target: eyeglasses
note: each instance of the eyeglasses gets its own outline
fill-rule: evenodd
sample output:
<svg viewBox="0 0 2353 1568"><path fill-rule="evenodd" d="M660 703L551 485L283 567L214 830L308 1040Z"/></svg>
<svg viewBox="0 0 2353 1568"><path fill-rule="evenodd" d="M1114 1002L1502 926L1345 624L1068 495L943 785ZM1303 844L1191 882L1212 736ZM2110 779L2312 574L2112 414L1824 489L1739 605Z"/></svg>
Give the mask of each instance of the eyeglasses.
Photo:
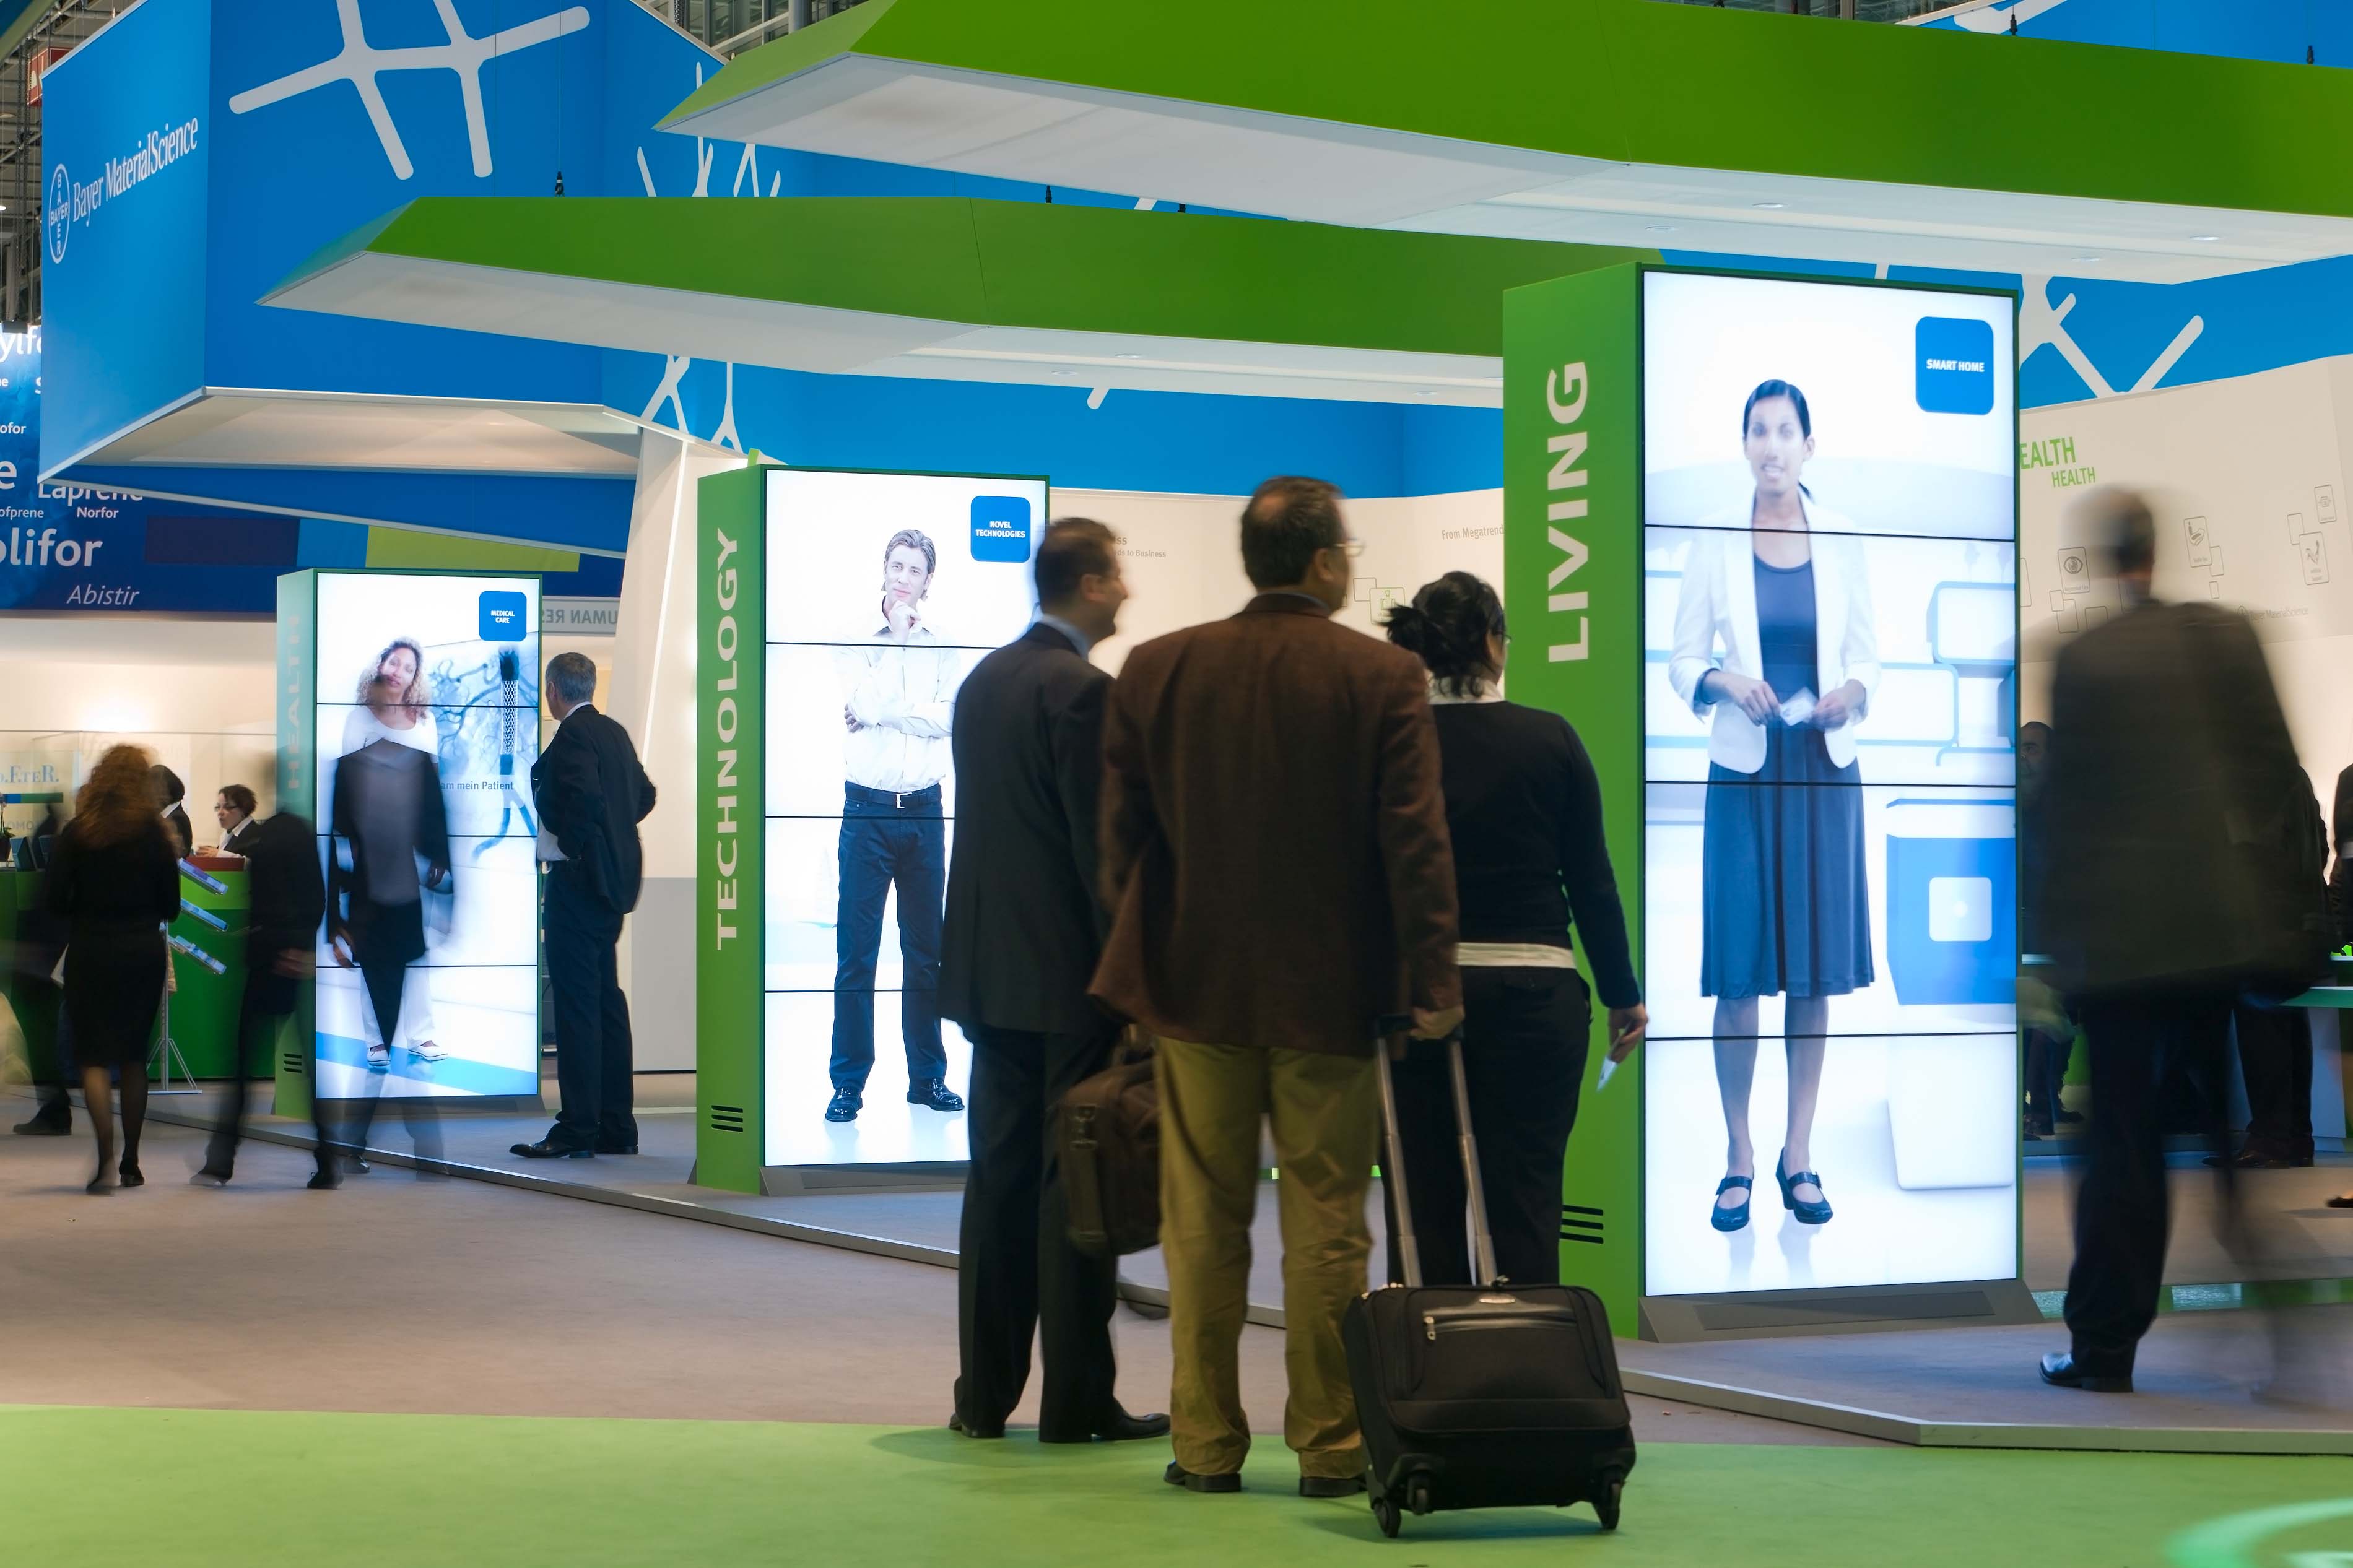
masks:
<svg viewBox="0 0 2353 1568"><path fill-rule="evenodd" d="M1340 549L1346 557L1353 560L1361 557L1366 548L1366 542L1359 539L1351 538L1343 541L1329 548Z"/></svg>

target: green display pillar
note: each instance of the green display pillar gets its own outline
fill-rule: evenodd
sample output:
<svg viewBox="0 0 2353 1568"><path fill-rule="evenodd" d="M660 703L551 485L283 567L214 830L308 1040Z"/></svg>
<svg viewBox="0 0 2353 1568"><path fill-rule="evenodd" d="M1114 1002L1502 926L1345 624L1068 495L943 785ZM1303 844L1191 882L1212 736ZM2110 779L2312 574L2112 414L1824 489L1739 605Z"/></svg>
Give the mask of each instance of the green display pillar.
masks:
<svg viewBox="0 0 2353 1568"><path fill-rule="evenodd" d="M314 650L317 571L308 570L280 576L277 585L275 716L277 736L276 812L298 813L316 825L318 813L315 720L316 680ZM274 1111L278 1116L307 1120L312 1115L311 1045L314 1039L315 997L311 984L300 985L292 1031L274 1031L270 1068L275 1079Z"/></svg>
<svg viewBox="0 0 2353 1568"><path fill-rule="evenodd" d="M1514 700L1564 714L1577 729L1599 775L1609 844L1640 973L1643 963L1642 676L1638 344L1639 270L1629 265L1511 289L1504 295L1505 595L1516 643L1507 682ZM1596 1289L1608 1306L1615 1332L1630 1338L1639 1332L1641 1287L1642 1056L1639 1052L1601 1088L1598 1078L1608 1047L1606 1016L1597 1005L1586 1079L1564 1175L1561 1242L1563 1279Z"/></svg>
<svg viewBox="0 0 2353 1568"><path fill-rule="evenodd" d="M699 609L697 654L696 1011L697 1111L695 1183L733 1191L758 1194L765 1158L764 931L762 905L765 852L765 467L755 464L701 479L698 506Z"/></svg>

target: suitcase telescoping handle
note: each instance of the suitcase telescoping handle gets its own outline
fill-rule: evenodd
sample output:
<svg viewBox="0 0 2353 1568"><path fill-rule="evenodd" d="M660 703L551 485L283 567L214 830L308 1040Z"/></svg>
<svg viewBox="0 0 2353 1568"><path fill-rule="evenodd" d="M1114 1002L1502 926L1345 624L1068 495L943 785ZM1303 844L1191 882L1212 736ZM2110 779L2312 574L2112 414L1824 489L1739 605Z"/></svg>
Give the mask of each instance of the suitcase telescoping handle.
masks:
<svg viewBox="0 0 2353 1568"><path fill-rule="evenodd" d="M1377 1021L1375 1047L1387 1145L1383 1162L1383 1177L1389 1193L1406 1285L1419 1287L1423 1283L1418 1243L1413 1226L1388 1047L1390 1040L1409 1037L1411 1018L1405 1016L1385 1016ZM1457 1028L1446 1039L1459 1146L1464 1165L1477 1281L1482 1285L1499 1284L1470 1108L1461 1029Z"/></svg>

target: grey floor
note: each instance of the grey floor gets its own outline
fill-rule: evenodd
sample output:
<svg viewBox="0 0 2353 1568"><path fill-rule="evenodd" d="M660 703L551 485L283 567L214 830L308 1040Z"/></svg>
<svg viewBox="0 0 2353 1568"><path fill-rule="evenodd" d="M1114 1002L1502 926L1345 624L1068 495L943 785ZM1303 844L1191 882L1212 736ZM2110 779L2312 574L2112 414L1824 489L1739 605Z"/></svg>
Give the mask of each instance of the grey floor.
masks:
<svg viewBox="0 0 2353 1568"><path fill-rule="evenodd" d="M202 1144L193 1130L151 1123L144 1152L147 1186L94 1198L81 1193L92 1159L88 1137L0 1139L0 1403L860 1422L927 1426L945 1419L956 1360L955 1277L935 1267L743 1233L470 1180L428 1180L383 1163L332 1193L305 1192L309 1153L268 1142L248 1144L227 1189L188 1186ZM1633 1402L1640 1439L1818 1444L1858 1438L1646 1397ZM1135 1410L1165 1408L1170 1364L1165 1326L1122 1312L1114 1319L1123 1398ZM1243 1399L1261 1431L1280 1431L1282 1337L1251 1326L1242 1340ZM1165 1462L1166 1447L1144 1444L1139 1467Z"/></svg>

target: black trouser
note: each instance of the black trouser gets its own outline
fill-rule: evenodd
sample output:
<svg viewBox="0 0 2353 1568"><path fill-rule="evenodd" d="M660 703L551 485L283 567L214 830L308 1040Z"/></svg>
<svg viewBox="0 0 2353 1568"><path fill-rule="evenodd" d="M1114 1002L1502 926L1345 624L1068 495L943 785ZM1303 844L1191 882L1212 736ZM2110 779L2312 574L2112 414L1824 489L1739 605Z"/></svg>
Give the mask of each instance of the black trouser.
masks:
<svg viewBox="0 0 2353 1568"><path fill-rule="evenodd" d="M633 1112L633 1037L627 999L618 984L617 950L623 917L619 912L574 888L568 872L552 868L546 880L544 931L556 1035L557 1073L562 1103L552 1141L572 1147L632 1148L639 1140Z"/></svg>
<svg viewBox="0 0 2353 1568"><path fill-rule="evenodd" d="M2162 1285L2169 1224L2169 1193L2163 1148L2165 1087L2176 1068L2210 1089L2221 1081L2232 1002L2228 994L2178 994L2087 1000L2080 1009L2088 1046L2092 1102L2086 1139L2088 1165L2077 1194L2075 1257L2069 1279L2064 1311L2077 1363L2098 1376L2129 1372L2139 1340L2153 1322ZM2225 1148L2222 1110L2210 1091L2206 1119L2218 1148ZM2221 1173L2227 1201L2232 1191L2228 1164Z"/></svg>
<svg viewBox="0 0 2353 1568"><path fill-rule="evenodd" d="M377 1029L377 1037L388 1050L398 1033L406 987L414 958L393 959L379 952L355 954ZM368 1148L375 1117L390 1074L365 1072L365 1092L359 1098L353 1121L337 1136L332 1136L317 1096L319 1079L313 1078L313 1117L322 1152L321 1168L329 1165L324 1152L331 1143L345 1146L355 1155ZM433 1096L400 1095L395 1098L419 1157L438 1161L442 1153Z"/></svg>
<svg viewBox="0 0 2353 1568"><path fill-rule="evenodd" d="M1461 972L1464 998L1463 1052L1482 1181L1499 1273L1513 1284L1558 1284L1563 1169L1588 1050L1591 1008L1590 991L1576 970L1465 966ZM1467 1186L1458 1139L1447 1050L1437 1042L1416 1041L1392 1070L1415 1230L1425 1284L1475 1284L1467 1228ZM1389 1210L1389 1279L1403 1281L1394 1207Z"/></svg>
<svg viewBox="0 0 2353 1568"><path fill-rule="evenodd" d="M2065 1073L2073 1046L2072 1037L2060 1037L2029 1026L2025 1030L2024 1080L2027 1119L2041 1128L2051 1128L2063 1104L2062 1098Z"/></svg>
<svg viewBox="0 0 2353 1568"><path fill-rule="evenodd" d="M227 1177L232 1173L248 1100L253 1043L257 1031L265 1031L272 1047L261 1054L274 1073L278 1033L295 999L293 988L281 978L248 971L242 992L227 1096L221 1116L208 1142L204 1169ZM318 1136L321 1164L325 1164L327 1138L315 1091L312 1096L314 1133ZM257 950L248 953L249 966L271 963L274 956Z"/></svg>
<svg viewBox="0 0 2353 1568"><path fill-rule="evenodd" d="M2309 1160L2313 1153L2312 1100L2313 1048L2309 1014L2300 1008L2265 1009L2242 1005L2234 1010L2239 1058L2250 1110L2245 1148L2280 1158Z"/></svg>
<svg viewBox="0 0 2353 1568"><path fill-rule="evenodd" d="M946 1070L938 1003L938 977L946 872L945 832L939 785L900 796L848 784L839 841L839 897L830 1079L835 1089L861 1094L874 1061L875 974L886 900L894 883L902 959L902 1027L910 1085L944 1080Z"/></svg>
<svg viewBox="0 0 2353 1568"><path fill-rule="evenodd" d="M1068 1240L1066 1204L1052 1142L1052 1109L1071 1087L1107 1067L1115 1032L1107 1029L1082 1036L975 1027L970 1087L970 1158L960 1231L959 1300L960 1373L955 1388L955 1409L968 1425L984 1431L997 1428L1018 1402L1029 1371L1033 1332L1041 1340L1044 1367L1039 1433L1048 1440L1082 1440L1106 1423L1114 1406L1114 1363L1109 1323L1114 1306L1115 1262L1082 1256Z"/></svg>

